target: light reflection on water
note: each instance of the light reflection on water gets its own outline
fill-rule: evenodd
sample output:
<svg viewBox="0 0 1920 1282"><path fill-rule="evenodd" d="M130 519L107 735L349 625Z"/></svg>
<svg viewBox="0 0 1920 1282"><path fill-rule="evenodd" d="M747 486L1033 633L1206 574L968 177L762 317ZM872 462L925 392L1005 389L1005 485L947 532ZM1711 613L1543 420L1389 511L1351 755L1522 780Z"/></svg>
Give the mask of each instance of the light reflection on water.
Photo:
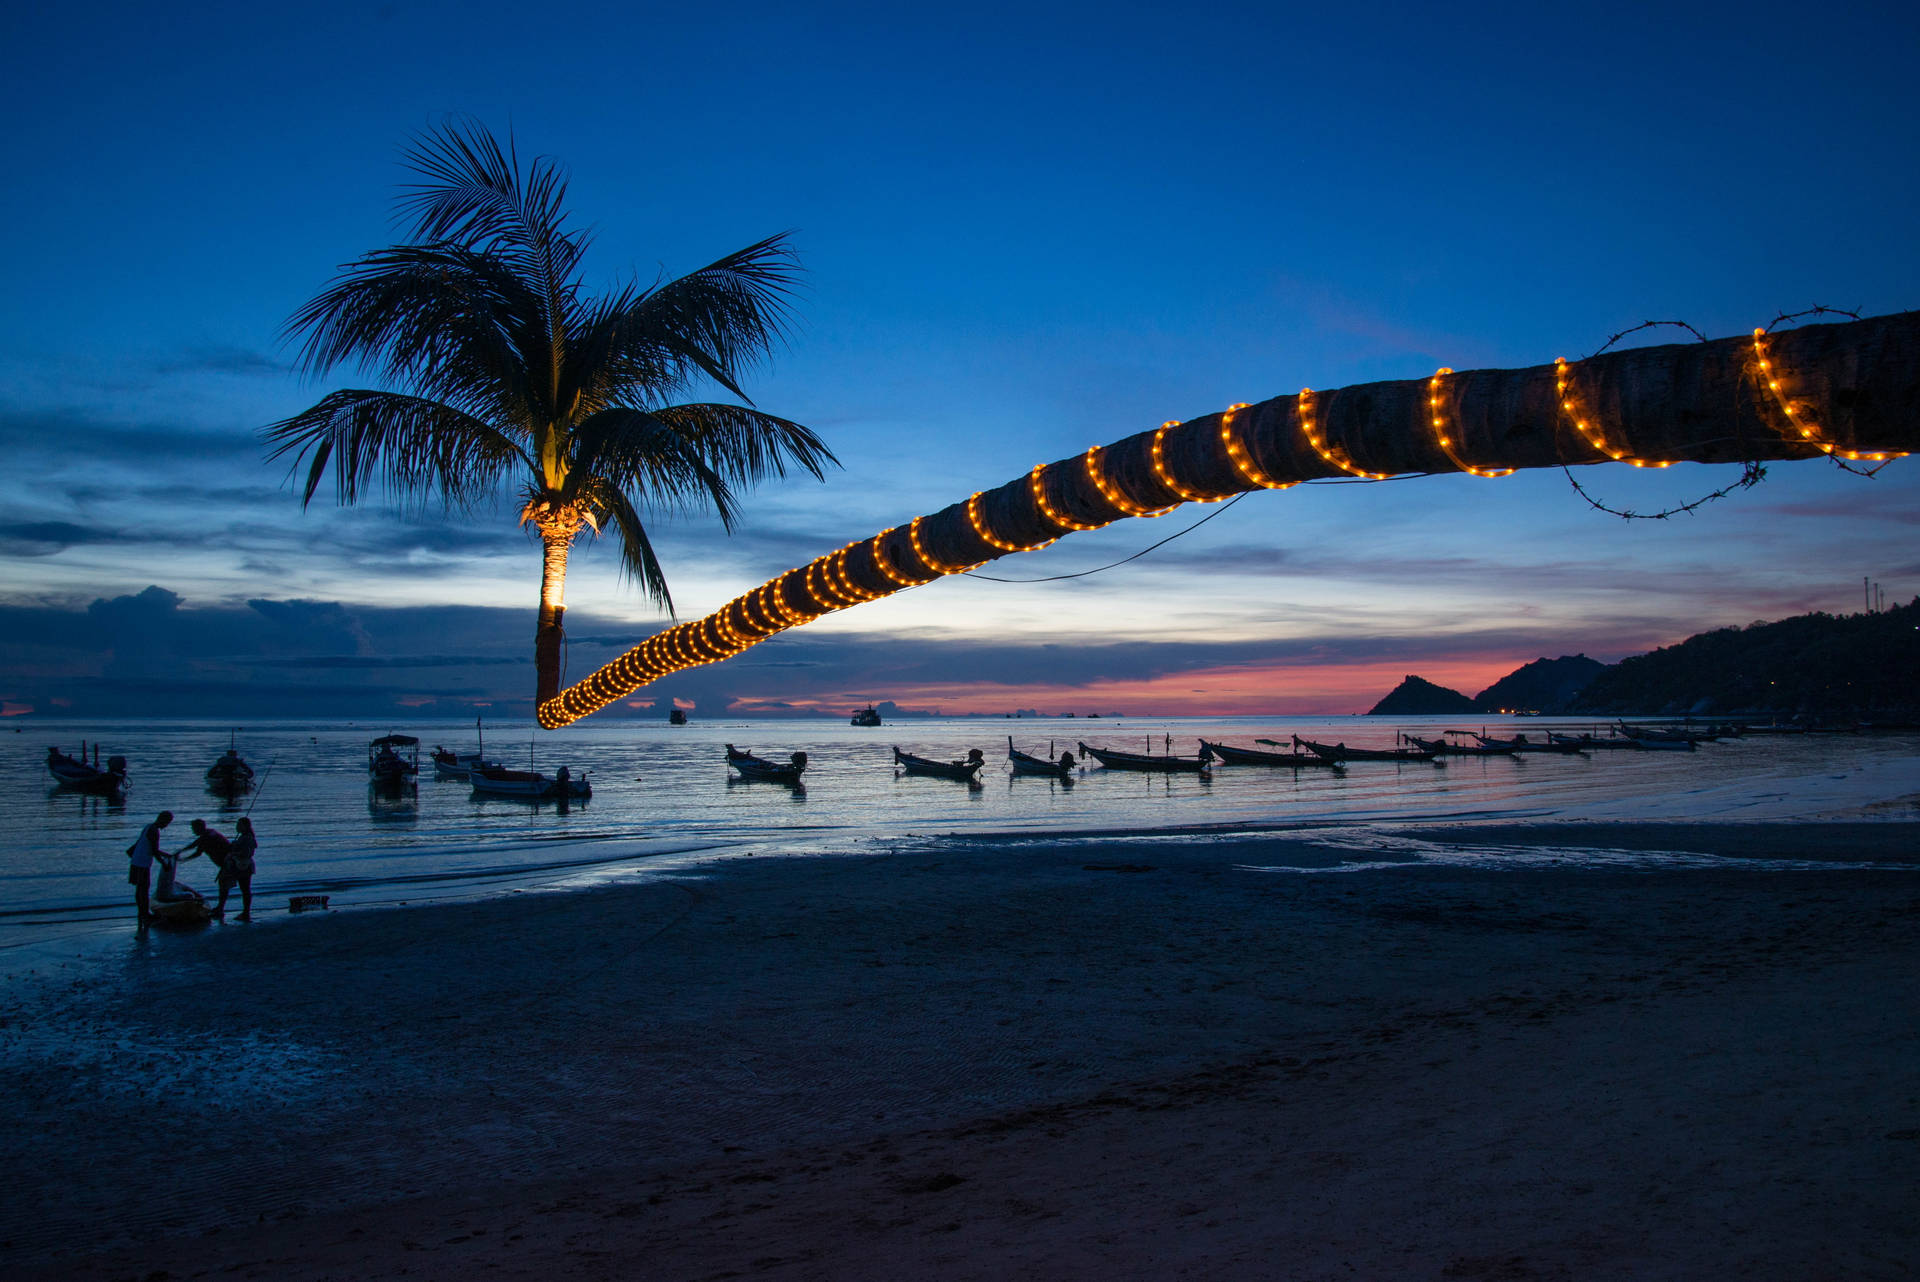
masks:
<svg viewBox="0 0 1920 1282"><path fill-rule="evenodd" d="M1194 754L1199 735L1244 745L1293 735L1387 747L1399 725L1430 736L1458 719L909 720L870 730L827 721L694 723L599 721L552 734L489 732L488 756L551 773L562 764L594 781L593 799L565 807L475 797L464 783L434 781L429 764L416 791L394 799L370 794L365 771L367 741L397 728L421 737L424 756L435 743L470 752L475 738L471 723L266 722L240 727L237 744L263 781L254 795L229 803L204 791L203 770L227 747L230 725L192 722L33 722L0 742L0 775L12 804L0 809L0 948L52 930L123 924L129 907L123 850L159 808L176 814L166 845L189 841L188 819L202 816L227 833L249 807L262 841L256 890L267 907L293 894L328 893L339 907L498 893L508 887L576 888L662 866L675 852L857 850L881 840L955 833L1135 833L1205 825L1353 824L1358 822L1582 818L1803 819L1911 794L1920 775L1920 736L1758 738L1703 746L1697 754L1600 752L1585 756L1454 758L1445 766L1358 762L1343 770L1217 767L1210 778L1082 770L1071 782L1005 775L1006 735L1035 755L1098 746ZM82 738L129 759L131 786L125 805L53 790L43 762L48 745L76 752ZM799 749L810 755L805 792L733 779L723 762L726 742L779 758ZM946 760L977 746L989 757L981 788L893 773L890 745ZM1485 719L1472 727L1541 734L1538 719ZM207 891L213 870L192 861L181 879Z"/></svg>

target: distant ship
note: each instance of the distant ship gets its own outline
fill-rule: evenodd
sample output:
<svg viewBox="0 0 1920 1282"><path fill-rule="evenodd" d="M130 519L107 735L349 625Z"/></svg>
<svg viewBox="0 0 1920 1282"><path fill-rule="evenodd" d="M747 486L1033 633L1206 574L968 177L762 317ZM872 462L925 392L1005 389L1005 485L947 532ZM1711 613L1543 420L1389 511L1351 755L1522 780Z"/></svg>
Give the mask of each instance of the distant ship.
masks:
<svg viewBox="0 0 1920 1282"><path fill-rule="evenodd" d="M669 713L668 721L670 725L679 726L687 724L687 717L685 711L675 706Z"/></svg>
<svg viewBox="0 0 1920 1282"><path fill-rule="evenodd" d="M883 724L880 714L870 703L866 708L854 714L850 719L850 725L858 727L877 727Z"/></svg>

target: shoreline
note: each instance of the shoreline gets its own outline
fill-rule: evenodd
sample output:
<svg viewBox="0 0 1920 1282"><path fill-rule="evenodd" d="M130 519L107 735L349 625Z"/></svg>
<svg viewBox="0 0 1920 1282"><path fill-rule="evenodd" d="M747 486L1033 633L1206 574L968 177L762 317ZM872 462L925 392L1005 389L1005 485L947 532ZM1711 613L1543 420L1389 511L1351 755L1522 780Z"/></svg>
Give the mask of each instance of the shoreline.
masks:
<svg viewBox="0 0 1920 1282"><path fill-rule="evenodd" d="M711 857L647 882L561 894L296 918L274 930L173 938L82 974L44 976L9 987L0 1034L16 1109L15 1166L42 1174L0 1217L0 1257L25 1276L357 1276L704 1277L730 1270L770 1277L1348 1276L1522 1277L1637 1276L1889 1276L1920 1247L1920 1103L1911 1096L1920 1045L1908 1015L1920 1002L1920 824L1880 820L1853 824L1410 825L1401 835L1446 846L1569 847L1693 851L1743 860L1739 866L1511 867L1373 860L1354 876L1320 875L1354 852L1316 845L1316 832L1068 840L974 834L889 855Z"/></svg>

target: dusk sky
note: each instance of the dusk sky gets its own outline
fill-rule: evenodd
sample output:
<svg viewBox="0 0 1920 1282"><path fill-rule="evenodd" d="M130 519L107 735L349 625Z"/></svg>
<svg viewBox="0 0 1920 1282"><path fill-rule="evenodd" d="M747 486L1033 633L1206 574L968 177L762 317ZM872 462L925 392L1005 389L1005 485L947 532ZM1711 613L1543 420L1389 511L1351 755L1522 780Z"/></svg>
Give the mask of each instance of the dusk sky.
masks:
<svg viewBox="0 0 1920 1282"><path fill-rule="evenodd" d="M24 5L6 15L4 309L0 309L0 703L8 715L531 715L538 543L513 522L514 496L473 515L301 503L255 433L355 377L307 383L293 373L281 326L343 263L392 241L401 152L419 130L465 116L567 166L575 221L596 230L585 276L596 287L683 273L775 232L790 231L807 273L790 344L746 386L758 406L819 430L845 468L759 487L735 536L686 518L652 527L682 619L695 618L786 568L1056 459L1173 420L1298 390L1581 357L1640 320L1679 318L1718 338L1818 303L1874 314L1920 309L1920 148L1909 91L1920 57L1920 11L1909 5L1322 6L792 6L421 6L393 3L284 12L251 6ZM1559 471L1308 486L1111 526L982 569L1010 580L1069 574L1114 562L1217 512L1206 525L1135 562L1082 579L1023 584L954 577L845 612L639 692L633 715L673 698L705 715L855 708L870 699L945 711L1362 712L1409 672L1473 693L1529 659L1581 652L1609 662L1715 626L1861 607L1863 575L1900 603L1920 592L1920 466L1906 459L1868 481L1821 461L1772 465L1764 484L1670 521L1625 522L1589 508ZM600 546L576 551L568 590L569 678L578 678L665 623ZM1739 469L1684 465L1661 472L1583 467L1580 482L1612 505L1652 511L1726 485Z"/></svg>

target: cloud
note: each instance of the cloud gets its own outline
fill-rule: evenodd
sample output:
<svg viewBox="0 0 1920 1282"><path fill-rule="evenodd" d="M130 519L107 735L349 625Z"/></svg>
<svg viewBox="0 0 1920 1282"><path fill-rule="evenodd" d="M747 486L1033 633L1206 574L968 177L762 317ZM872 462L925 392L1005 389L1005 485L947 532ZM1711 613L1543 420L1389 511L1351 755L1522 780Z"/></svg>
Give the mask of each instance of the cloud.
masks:
<svg viewBox="0 0 1920 1282"><path fill-rule="evenodd" d="M74 546L122 541L123 535L62 521L0 523L0 556L49 556Z"/></svg>
<svg viewBox="0 0 1920 1282"><path fill-rule="evenodd" d="M217 373L259 376L279 376L289 373L292 368L289 364L254 350L236 347L208 347L189 351L158 363L155 370L162 374L193 373Z"/></svg>

